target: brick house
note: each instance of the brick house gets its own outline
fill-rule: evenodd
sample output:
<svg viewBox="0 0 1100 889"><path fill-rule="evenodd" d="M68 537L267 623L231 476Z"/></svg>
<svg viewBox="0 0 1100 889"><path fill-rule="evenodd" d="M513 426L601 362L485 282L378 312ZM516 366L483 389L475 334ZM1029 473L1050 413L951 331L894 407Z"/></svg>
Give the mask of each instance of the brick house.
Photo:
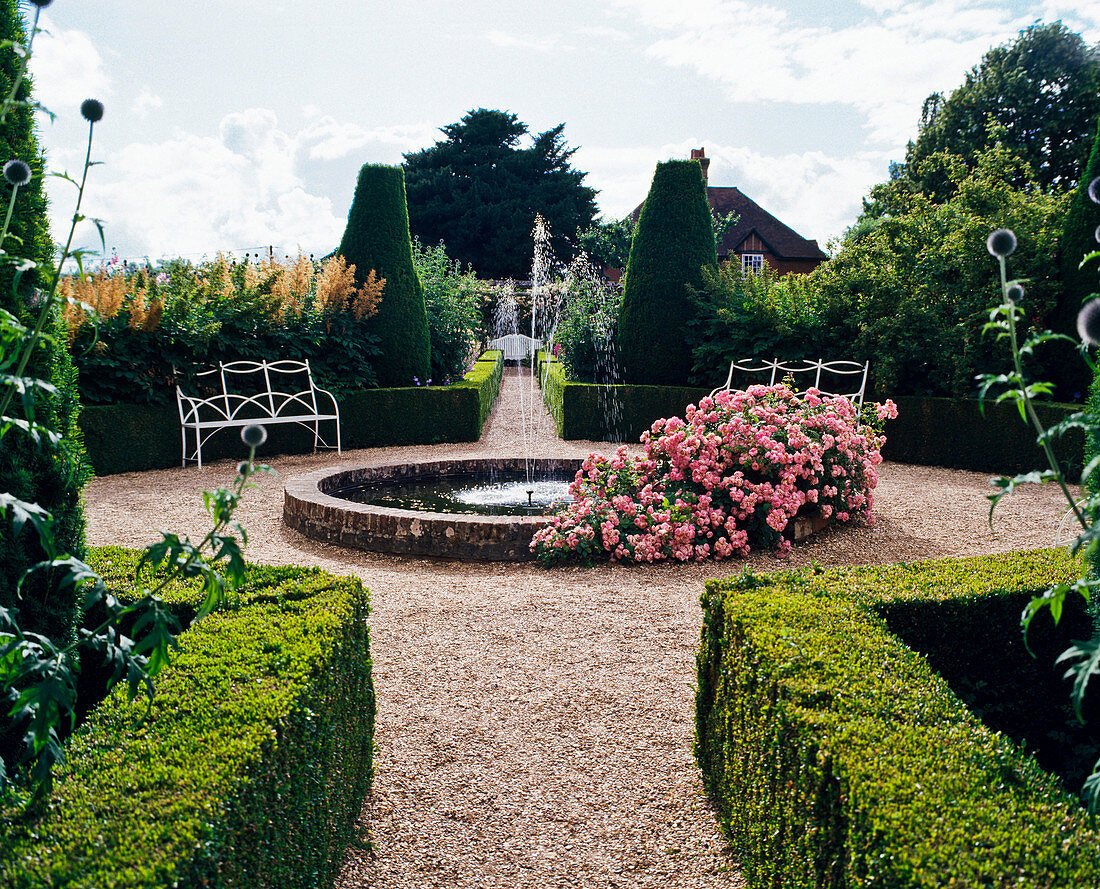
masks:
<svg viewBox="0 0 1100 889"><path fill-rule="evenodd" d="M806 239L766 211L735 187L713 187L708 184L706 190L708 203L713 214L737 214L737 222L728 228L718 246L719 263L740 262L744 269L759 271L766 262L779 274L810 272L828 257L819 247L815 240ZM710 160L701 148L692 150L691 158L699 161L706 183ZM640 204L630 216L636 224L642 210Z"/></svg>

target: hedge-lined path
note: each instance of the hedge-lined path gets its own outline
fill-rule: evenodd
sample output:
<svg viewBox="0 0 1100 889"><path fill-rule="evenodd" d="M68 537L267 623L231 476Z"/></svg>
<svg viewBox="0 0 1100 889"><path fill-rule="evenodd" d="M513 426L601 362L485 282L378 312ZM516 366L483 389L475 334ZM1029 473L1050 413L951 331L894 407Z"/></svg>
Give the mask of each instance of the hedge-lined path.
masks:
<svg viewBox="0 0 1100 889"><path fill-rule="evenodd" d="M529 565L456 563L350 552L306 539L281 527L282 480L324 467L523 452L516 416L526 380L512 373L478 443L273 458L279 478L262 477L239 513L251 536L247 553L257 562L311 564L361 577L373 592L372 643L378 704L376 780L359 832L370 845L349 850L340 887L734 887L743 885L734 857L718 831L692 757L694 658L700 619L698 600L705 578L739 572L744 562L645 567L602 566L545 570ZM1048 546L1061 513L1055 490L1028 490L999 506L995 531L988 528L987 475L889 463L876 493L875 526L828 530L780 562L763 552L747 560L757 570L808 564L880 563ZM159 527L201 536L207 528L199 492L226 483L235 464L227 462L93 479L86 493L90 543L143 546ZM538 456L574 456L612 448L605 443L560 442L546 417L531 451Z"/></svg>

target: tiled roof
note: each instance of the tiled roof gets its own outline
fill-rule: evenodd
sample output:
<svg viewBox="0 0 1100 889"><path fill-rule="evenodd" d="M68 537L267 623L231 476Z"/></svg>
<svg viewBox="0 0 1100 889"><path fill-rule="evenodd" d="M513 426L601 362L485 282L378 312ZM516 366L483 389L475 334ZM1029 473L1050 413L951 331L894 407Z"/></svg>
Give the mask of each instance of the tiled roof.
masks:
<svg viewBox="0 0 1100 889"><path fill-rule="evenodd" d="M713 212L724 214L735 212L739 218L725 233L718 251L721 256L733 253L754 231L777 257L785 259L811 259L824 260L828 258L815 241L806 239L766 211L735 187L713 187L707 186L707 200Z"/></svg>
<svg viewBox="0 0 1100 889"><path fill-rule="evenodd" d="M726 231L718 250L719 258L737 252L738 247L754 232L776 257L783 259L812 259L821 261L828 258L815 241L804 238L766 211L735 187L715 187L707 186L707 199L713 213L727 214L734 211L738 216L738 221ZM631 213L634 221L638 220L641 210L641 204Z"/></svg>

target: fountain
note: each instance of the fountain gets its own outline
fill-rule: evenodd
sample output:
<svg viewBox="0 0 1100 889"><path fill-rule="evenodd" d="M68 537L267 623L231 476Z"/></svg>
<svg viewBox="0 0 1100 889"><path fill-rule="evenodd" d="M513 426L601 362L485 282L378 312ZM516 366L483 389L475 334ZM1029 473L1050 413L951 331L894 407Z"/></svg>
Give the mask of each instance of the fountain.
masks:
<svg viewBox="0 0 1100 889"><path fill-rule="evenodd" d="M530 560L530 540L545 523L556 504L568 498L568 485L583 462L579 459L548 459L531 457L531 443L541 431L542 411L535 410L535 373L532 367L529 384L519 386L524 443L522 456L426 462L319 471L290 480L284 489L284 522L309 537L357 549L411 555L486 560ZM552 345L562 289L554 284L555 262L550 250L550 230L541 216L536 216L534 230L535 252L532 270L532 337ZM506 288L493 311L493 333L495 337L518 332L518 308L513 287Z"/></svg>
<svg viewBox="0 0 1100 889"><path fill-rule="evenodd" d="M580 459L529 459L522 456L424 462L335 470L328 468L289 480L284 489L284 522L309 537L357 549L411 555L483 560L523 560L532 558L529 547L533 534L547 522L547 511L582 464ZM520 487L512 487L512 514L468 514L453 508L442 509L438 490L423 493L423 487L434 488L441 482L466 493L468 500L502 500L497 478L518 480ZM398 488L413 484L421 490L413 504L406 499L400 507L380 502L356 502L346 497L368 489L368 500L385 501L387 487ZM556 477L557 495L544 493L543 480ZM470 478L489 479L478 484L479 492L470 492ZM535 474L532 483L527 482L528 472Z"/></svg>

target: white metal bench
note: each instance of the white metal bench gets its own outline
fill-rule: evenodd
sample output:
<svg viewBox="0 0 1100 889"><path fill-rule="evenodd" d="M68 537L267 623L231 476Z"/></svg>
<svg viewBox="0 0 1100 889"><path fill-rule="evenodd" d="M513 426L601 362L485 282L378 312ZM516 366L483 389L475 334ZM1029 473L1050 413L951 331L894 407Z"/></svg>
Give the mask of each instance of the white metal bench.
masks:
<svg viewBox="0 0 1100 889"><path fill-rule="evenodd" d="M187 395L177 383L176 392L180 416L184 466L192 459L201 467L201 446L221 429L243 427L248 425L293 423L314 428L314 451L319 447L334 448L341 454L339 411L334 395L314 383L308 361L287 360L221 362L217 368L196 374L196 383L216 384L218 392L205 398ZM320 435L320 422L335 421L336 444L330 446ZM188 453L188 429L194 434L194 449Z"/></svg>
<svg viewBox="0 0 1100 889"><path fill-rule="evenodd" d="M541 341L527 335L517 333L502 336L492 340L488 344L488 349L502 351L504 360L525 360L533 356L541 345Z"/></svg>
<svg viewBox="0 0 1100 889"><path fill-rule="evenodd" d="M777 381L781 382L787 375L793 375L797 381L800 375L813 374L813 383L796 394L804 395L809 388L818 389L824 396L845 397L852 401L857 409L862 407L869 369L869 362L862 363L844 360L834 361L794 361L786 362L776 359L769 361L758 361L754 359L732 360L726 382L709 393L712 397L722 391L730 390L735 372L752 373L770 373L768 385L774 385ZM853 392L832 392L821 389L823 372L843 377L858 375L859 385Z"/></svg>

